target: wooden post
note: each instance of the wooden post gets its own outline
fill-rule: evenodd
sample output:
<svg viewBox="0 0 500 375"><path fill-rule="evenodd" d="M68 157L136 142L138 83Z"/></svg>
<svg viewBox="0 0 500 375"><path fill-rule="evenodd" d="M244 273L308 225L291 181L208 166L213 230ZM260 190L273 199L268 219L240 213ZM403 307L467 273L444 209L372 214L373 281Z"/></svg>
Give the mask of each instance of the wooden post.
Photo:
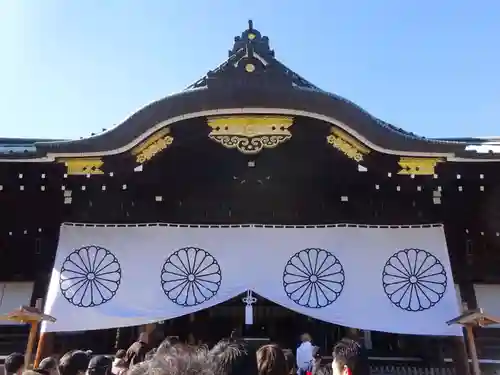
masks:
<svg viewBox="0 0 500 375"><path fill-rule="evenodd" d="M38 332L40 321L30 321L30 330L26 349L25 356L25 363L24 363L26 370L31 362L32 358L32 354L35 342ZM41 311L42 309L43 300L41 298L37 298L35 304L35 308Z"/></svg>
<svg viewBox="0 0 500 375"><path fill-rule="evenodd" d="M453 362L453 366L455 370L456 375L470 375L470 366L468 361L468 357L465 343L464 336L456 336L454 337L450 337L451 351Z"/></svg>
<svg viewBox="0 0 500 375"><path fill-rule="evenodd" d="M140 332L144 332L148 334L149 335L154 331L156 327L156 323L151 323L143 325L142 325L140 329Z"/></svg>
<svg viewBox="0 0 500 375"><path fill-rule="evenodd" d="M29 365L30 364L36 337L38 332L39 322L37 321L34 321L30 322L30 330L26 349L25 354L24 365L27 370Z"/></svg>
<svg viewBox="0 0 500 375"><path fill-rule="evenodd" d="M477 352L474 337L473 329L472 325L468 324L466 325L465 326L467 335L467 341L469 349L469 353L471 358L472 366L474 375L479 375L481 374L479 364Z"/></svg>
<svg viewBox="0 0 500 375"><path fill-rule="evenodd" d="M36 354L34 362L34 368L36 368L44 357L49 356L53 354L54 336L55 334L52 332L44 332L40 334L38 343L37 348Z"/></svg>

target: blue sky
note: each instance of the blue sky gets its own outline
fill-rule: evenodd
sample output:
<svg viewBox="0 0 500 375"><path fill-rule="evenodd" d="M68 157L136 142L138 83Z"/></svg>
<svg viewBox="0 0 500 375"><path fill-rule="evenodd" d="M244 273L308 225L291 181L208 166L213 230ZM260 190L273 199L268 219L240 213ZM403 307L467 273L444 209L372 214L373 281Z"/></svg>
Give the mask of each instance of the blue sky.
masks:
<svg viewBox="0 0 500 375"><path fill-rule="evenodd" d="M256 28L269 37L278 58L295 71L322 88L350 99L380 118L408 130L428 137L500 135L500 51L498 44L500 33L500 0L306 0L211 0L0 0L0 137L78 138L117 124L148 103L182 89L225 60L234 37L245 29L249 18L253 19Z"/></svg>

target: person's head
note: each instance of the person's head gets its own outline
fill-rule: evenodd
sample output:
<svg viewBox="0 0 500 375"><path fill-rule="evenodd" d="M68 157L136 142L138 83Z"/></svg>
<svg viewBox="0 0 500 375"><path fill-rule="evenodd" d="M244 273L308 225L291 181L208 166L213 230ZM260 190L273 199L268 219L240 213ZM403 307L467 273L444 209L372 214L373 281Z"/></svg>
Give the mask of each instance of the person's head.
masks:
<svg viewBox="0 0 500 375"><path fill-rule="evenodd" d="M307 333L303 333L301 336L301 342L311 342L312 340L311 336Z"/></svg>
<svg viewBox="0 0 500 375"><path fill-rule="evenodd" d="M58 362L56 358L52 357L46 357L40 362L38 367L34 370L37 372L46 375L59 375L58 364Z"/></svg>
<svg viewBox="0 0 500 375"><path fill-rule="evenodd" d="M86 371L89 364L90 359L86 352L79 350L71 351L63 355L59 362L59 371L61 375L83 375Z"/></svg>
<svg viewBox="0 0 500 375"><path fill-rule="evenodd" d="M155 356L149 360L132 367L126 375L216 375L214 371L214 367L209 356L205 353L183 344L178 343L174 346L170 346L165 352L157 352Z"/></svg>
<svg viewBox="0 0 500 375"><path fill-rule="evenodd" d="M292 350L290 349L283 349L283 351L287 365L288 373L290 375L295 375L297 371L296 370L296 362L295 357Z"/></svg>
<svg viewBox="0 0 500 375"><path fill-rule="evenodd" d="M146 332L141 332L137 341L141 342L145 344L148 344L149 342L149 334Z"/></svg>
<svg viewBox="0 0 500 375"><path fill-rule="evenodd" d="M333 359L332 366L332 375L368 375L366 359L359 343L349 338L344 338L335 345L332 355Z"/></svg>
<svg viewBox="0 0 500 375"><path fill-rule="evenodd" d="M7 375L18 374L16 375L21 375L25 368L24 367L24 355L20 353L12 353L8 356L7 356L4 362L4 366L5 372Z"/></svg>
<svg viewBox="0 0 500 375"><path fill-rule="evenodd" d="M167 336L158 347L157 352L165 352L169 350L172 347L180 343L179 337L177 336Z"/></svg>
<svg viewBox="0 0 500 375"><path fill-rule="evenodd" d="M116 353L113 362L113 366L117 368L127 368L126 355L126 351L123 349L119 349Z"/></svg>
<svg viewBox="0 0 500 375"><path fill-rule="evenodd" d="M286 359L282 349L278 345L274 344L267 344L259 348L256 353L257 359L258 375L288 375L288 367Z"/></svg>
<svg viewBox="0 0 500 375"><path fill-rule="evenodd" d="M217 375L255 375L257 372L257 362L255 352L251 350L244 341L221 340L210 350L209 355L211 357L216 369Z"/></svg>
<svg viewBox="0 0 500 375"><path fill-rule="evenodd" d="M194 335L193 333L189 333L187 339L187 344L191 345L195 345L196 344L196 340Z"/></svg>
<svg viewBox="0 0 500 375"><path fill-rule="evenodd" d="M93 357L89 362L87 370L86 375L107 375L111 374L112 363L112 359L110 357L102 355L98 355Z"/></svg>
<svg viewBox="0 0 500 375"><path fill-rule="evenodd" d="M120 349L116 352L115 357L117 359L124 359L126 355L126 350L122 349Z"/></svg>

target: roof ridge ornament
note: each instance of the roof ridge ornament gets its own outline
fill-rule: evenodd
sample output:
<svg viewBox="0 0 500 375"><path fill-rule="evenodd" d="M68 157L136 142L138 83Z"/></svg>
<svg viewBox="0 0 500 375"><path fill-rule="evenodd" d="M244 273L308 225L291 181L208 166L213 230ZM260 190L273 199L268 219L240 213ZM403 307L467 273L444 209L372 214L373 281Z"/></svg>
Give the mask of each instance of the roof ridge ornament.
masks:
<svg viewBox="0 0 500 375"><path fill-rule="evenodd" d="M248 20L248 28L241 33L241 35L234 37L233 47L228 52L229 57L226 61L186 88L186 90L194 89L198 88L225 89L229 87L241 86L248 87L256 86L283 87L291 87L296 86L315 90L319 90L318 88L294 72L276 59L274 51L270 47L269 37L263 35L255 28L252 20Z"/></svg>
<svg viewBox="0 0 500 375"><path fill-rule="evenodd" d="M243 49L248 51L250 49L256 53L265 60L274 58L274 50L271 49L269 43L269 39L267 36L263 36L258 30L253 27L253 21L248 19L248 28L242 32L241 36L236 36L234 39L233 49L229 51L229 57L233 56L239 51Z"/></svg>

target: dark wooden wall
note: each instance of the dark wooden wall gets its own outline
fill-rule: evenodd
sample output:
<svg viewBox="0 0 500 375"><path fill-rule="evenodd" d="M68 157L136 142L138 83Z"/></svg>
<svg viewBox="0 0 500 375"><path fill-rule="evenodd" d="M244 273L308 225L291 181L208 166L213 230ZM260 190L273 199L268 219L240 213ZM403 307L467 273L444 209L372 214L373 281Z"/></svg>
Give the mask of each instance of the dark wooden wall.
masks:
<svg viewBox="0 0 500 375"><path fill-rule="evenodd" d="M252 156L228 149L209 139L207 127L202 118L175 125L175 144L144 165L143 172L134 172L130 157L125 155L111 157L105 164L113 166L113 175L79 176L65 176L63 165L40 163L0 163L0 176L2 187L0 194L0 248L3 258L0 269L6 279L33 279L33 275L48 281L56 249L59 225L64 221L128 223L143 222L211 223L315 224L330 223L411 224L444 222L455 280L463 285L472 282L500 282L500 274L496 266L500 257L500 175L496 163L443 163L438 168L439 176L401 176L396 173L397 156L370 154L363 164L369 171L360 172L356 163L326 143L325 137L330 126L319 121L297 118L293 127L293 138L286 143ZM442 189L441 204L433 204L433 193ZM65 204L62 185L71 198L71 204Z"/></svg>

